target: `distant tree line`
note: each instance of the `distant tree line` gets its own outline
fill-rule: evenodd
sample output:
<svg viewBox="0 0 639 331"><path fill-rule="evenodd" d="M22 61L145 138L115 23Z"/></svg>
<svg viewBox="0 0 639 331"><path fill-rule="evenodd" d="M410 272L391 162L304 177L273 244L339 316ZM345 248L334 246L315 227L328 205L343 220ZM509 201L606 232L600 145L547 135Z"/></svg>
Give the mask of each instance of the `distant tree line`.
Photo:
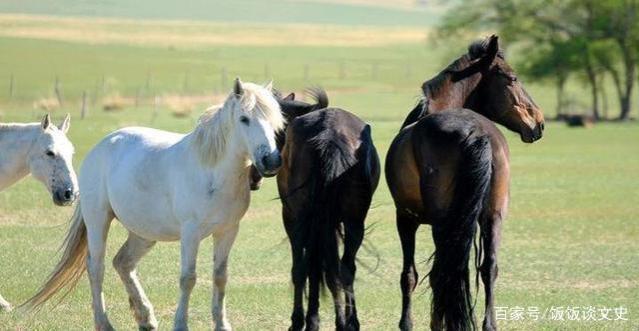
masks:
<svg viewBox="0 0 639 331"><path fill-rule="evenodd" d="M522 59L520 71L531 80L548 80L553 82L557 92L557 115L561 114L565 101L565 85L570 75L576 75L587 83L590 93L592 115L596 121L602 117L601 111L602 97L605 93L601 83L606 76L613 82L620 108L617 120L628 120L632 106L632 95L638 75L636 68L639 63L639 3L635 0L466 0L458 3L446 14L439 27L439 33L450 36L473 31L490 29L496 31L508 40L521 46L525 55Z"/></svg>

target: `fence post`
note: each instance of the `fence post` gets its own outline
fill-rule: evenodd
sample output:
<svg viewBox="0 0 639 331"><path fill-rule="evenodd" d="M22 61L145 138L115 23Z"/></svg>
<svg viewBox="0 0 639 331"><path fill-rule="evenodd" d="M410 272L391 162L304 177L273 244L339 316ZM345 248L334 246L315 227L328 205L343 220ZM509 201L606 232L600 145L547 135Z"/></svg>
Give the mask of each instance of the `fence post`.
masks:
<svg viewBox="0 0 639 331"><path fill-rule="evenodd" d="M310 80L310 68L309 64L305 64L304 66L303 73L304 81L307 82Z"/></svg>
<svg viewBox="0 0 639 331"><path fill-rule="evenodd" d="M103 95L106 94L106 88L107 90L106 78L104 74L101 77L101 83L100 81L101 87L101 91Z"/></svg>
<svg viewBox="0 0 639 331"><path fill-rule="evenodd" d="M141 88L139 88L136 90L135 101L135 109L137 109L139 107L141 94Z"/></svg>
<svg viewBox="0 0 639 331"><path fill-rule="evenodd" d="M58 75L56 75L55 78L54 88L54 92L58 101L59 106L62 106L63 104L62 94L61 92L60 85L60 81Z"/></svg>
<svg viewBox="0 0 639 331"><path fill-rule="evenodd" d="M149 93L151 89L152 79L152 74L150 71L148 72L147 73L145 85L145 90L146 88L147 93Z"/></svg>
<svg viewBox="0 0 639 331"><path fill-rule="evenodd" d="M9 89L9 99L12 99L14 94L14 86L15 82L14 75L12 72L10 76Z"/></svg>
<svg viewBox="0 0 639 331"><path fill-rule="evenodd" d="M228 73L226 67L223 67L221 70L221 90L222 92L226 90L228 85Z"/></svg>
<svg viewBox="0 0 639 331"><path fill-rule="evenodd" d="M151 122L154 123L158 115L158 110L160 99L159 101L159 96L155 95L157 96L154 96L152 117Z"/></svg>
<svg viewBox="0 0 639 331"><path fill-rule="evenodd" d="M85 91L84 90L82 94L81 109L81 119L83 119L85 118L87 114L88 108L87 92Z"/></svg>

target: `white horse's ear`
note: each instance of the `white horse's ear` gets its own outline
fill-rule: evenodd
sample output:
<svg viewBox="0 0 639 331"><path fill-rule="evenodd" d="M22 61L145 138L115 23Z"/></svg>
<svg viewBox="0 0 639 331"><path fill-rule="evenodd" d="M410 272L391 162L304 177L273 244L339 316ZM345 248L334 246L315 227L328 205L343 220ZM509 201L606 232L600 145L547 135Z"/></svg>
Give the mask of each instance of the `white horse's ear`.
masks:
<svg viewBox="0 0 639 331"><path fill-rule="evenodd" d="M70 127L70 114L67 113L64 119L60 125L58 126L61 131L66 134L68 131Z"/></svg>
<svg viewBox="0 0 639 331"><path fill-rule="evenodd" d="M234 94L238 97L242 96L243 92L244 92L243 89L242 83L239 77L238 76L235 80L234 89Z"/></svg>
<svg viewBox="0 0 639 331"><path fill-rule="evenodd" d="M270 92L274 91L273 90L273 82L271 79L266 86L264 88L268 90Z"/></svg>
<svg viewBox="0 0 639 331"><path fill-rule="evenodd" d="M46 130L47 129L50 127L51 123L50 115L48 113L42 118L41 122L41 126L42 130Z"/></svg>

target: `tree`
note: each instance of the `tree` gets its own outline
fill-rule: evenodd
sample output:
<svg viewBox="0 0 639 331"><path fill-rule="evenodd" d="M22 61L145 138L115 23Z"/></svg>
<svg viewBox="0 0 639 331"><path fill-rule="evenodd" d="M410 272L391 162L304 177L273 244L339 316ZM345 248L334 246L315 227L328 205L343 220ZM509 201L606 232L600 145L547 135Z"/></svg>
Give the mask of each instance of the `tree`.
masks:
<svg viewBox="0 0 639 331"><path fill-rule="evenodd" d="M620 119L627 119L631 110L631 100L639 51L639 22L637 22L639 7L636 0L569 0L565 1L551 0L477 0L462 2L445 16L439 28L439 32L444 35L455 35L465 31L489 28L497 30L508 39L523 46L523 50L529 57L535 55L527 63L530 76L534 79L545 79L556 73L556 84L559 102L563 93L563 87L570 74L580 71L584 73L590 88L593 114L596 119L600 118L599 98L601 91L601 75L606 72L614 82L620 106Z"/></svg>

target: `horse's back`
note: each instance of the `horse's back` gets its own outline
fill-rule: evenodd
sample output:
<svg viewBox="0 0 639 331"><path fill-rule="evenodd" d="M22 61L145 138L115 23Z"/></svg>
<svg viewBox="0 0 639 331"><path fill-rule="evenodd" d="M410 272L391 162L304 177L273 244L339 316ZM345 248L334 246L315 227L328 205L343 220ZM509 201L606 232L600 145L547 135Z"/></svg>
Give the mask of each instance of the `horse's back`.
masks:
<svg viewBox="0 0 639 331"><path fill-rule="evenodd" d="M418 218L423 222L428 222L446 213L453 196L457 170L465 165L460 163L462 150L468 144L482 137L487 137L492 149L494 167L499 168L507 165L507 147L505 139L493 122L481 115L470 110L462 109L454 109L428 115L403 129L395 138L388 153L386 165L386 174L390 190L398 209Z"/></svg>
<svg viewBox="0 0 639 331"><path fill-rule="evenodd" d="M80 177L81 201L83 209L98 210L108 209L116 215L124 225L132 228L128 230L139 230L132 227L132 221L149 219L148 223L152 223L152 219L161 219L171 215L171 204L169 191L171 187L171 162L167 162L172 157L166 152L179 141L182 135L148 128L130 127L112 132L104 138L89 152L83 164ZM143 206L156 206L151 209ZM145 231L137 231L141 234Z"/></svg>
<svg viewBox="0 0 639 331"><path fill-rule="evenodd" d="M287 143L297 146L308 145L309 150L297 152L289 148L289 155L295 163L297 158L314 159L314 165L320 167L320 171L326 181L331 181L341 176L353 168L357 167L372 177L379 176L379 162L376 150L373 144L369 125L350 112L337 108L327 108L298 117L290 124L287 136Z"/></svg>
<svg viewBox="0 0 639 331"><path fill-rule="evenodd" d="M296 192L300 187L310 189L309 181L319 181L318 185L325 188L339 185L339 190L333 190L351 202L351 208L355 199L369 200L377 186L379 180L380 170L379 159L371 137L370 126L353 114L344 110L335 108L327 108L298 117L291 122L287 130L285 147L283 151L284 166L278 175L278 184L281 196L288 196L290 192ZM304 205L308 202L304 198L305 194L296 194L289 199L288 203L293 209Z"/></svg>

